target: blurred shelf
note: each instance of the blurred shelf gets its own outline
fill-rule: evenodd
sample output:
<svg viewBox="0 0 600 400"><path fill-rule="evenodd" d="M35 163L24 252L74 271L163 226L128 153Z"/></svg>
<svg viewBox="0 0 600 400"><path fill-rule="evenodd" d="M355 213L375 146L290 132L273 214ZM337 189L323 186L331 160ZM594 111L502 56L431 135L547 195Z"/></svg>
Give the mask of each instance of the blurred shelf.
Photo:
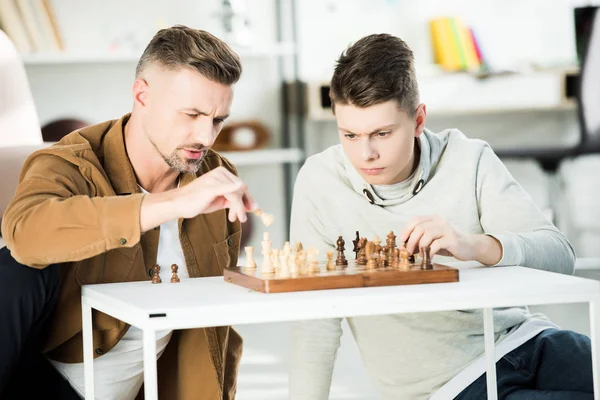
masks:
<svg viewBox="0 0 600 400"><path fill-rule="evenodd" d="M21 55L23 61L26 66L49 65L88 64L107 64L130 63L137 63L141 55L141 52L86 53L70 52L57 52L53 53L30 53ZM295 54L295 46L290 43L280 43L272 45L251 47L232 47L236 51L241 58L252 58L269 57L291 55Z"/></svg>
<svg viewBox="0 0 600 400"><path fill-rule="evenodd" d="M304 154L300 149L294 148L269 149L233 152L219 152L219 154L226 158L237 167L244 166L291 163L299 162L303 160Z"/></svg>

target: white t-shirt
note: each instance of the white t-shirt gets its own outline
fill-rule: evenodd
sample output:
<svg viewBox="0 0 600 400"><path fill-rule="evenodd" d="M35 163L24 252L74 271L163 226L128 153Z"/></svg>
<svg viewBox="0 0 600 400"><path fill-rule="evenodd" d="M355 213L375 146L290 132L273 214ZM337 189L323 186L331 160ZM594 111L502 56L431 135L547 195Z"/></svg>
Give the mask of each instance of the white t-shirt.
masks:
<svg viewBox="0 0 600 400"><path fill-rule="evenodd" d="M132 326L117 344L110 351L94 360L95 395L97 399L105 400L114 399L124 400L135 399L143 383L143 332L139 329ZM161 272L162 284L170 284L171 271L170 266L175 263L179 266L178 275L180 279L190 278L179 239L178 220L173 220L160 225L160 231L157 258L157 264L161 266ZM83 363L68 364L50 360L52 364L70 383L80 396L84 397L84 372ZM171 337L172 331L156 331L156 341L157 359L161 356Z"/></svg>

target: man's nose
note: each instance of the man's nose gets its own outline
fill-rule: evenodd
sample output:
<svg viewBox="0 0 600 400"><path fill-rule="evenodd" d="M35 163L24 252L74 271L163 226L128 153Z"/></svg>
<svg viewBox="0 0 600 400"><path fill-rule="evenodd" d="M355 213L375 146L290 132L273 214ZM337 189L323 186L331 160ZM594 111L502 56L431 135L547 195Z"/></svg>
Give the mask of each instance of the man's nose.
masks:
<svg viewBox="0 0 600 400"><path fill-rule="evenodd" d="M194 142L201 144L206 147L211 147L216 139L216 133L212 122L212 118L207 118L203 121L199 121L199 123L195 125L194 129L193 138Z"/></svg>

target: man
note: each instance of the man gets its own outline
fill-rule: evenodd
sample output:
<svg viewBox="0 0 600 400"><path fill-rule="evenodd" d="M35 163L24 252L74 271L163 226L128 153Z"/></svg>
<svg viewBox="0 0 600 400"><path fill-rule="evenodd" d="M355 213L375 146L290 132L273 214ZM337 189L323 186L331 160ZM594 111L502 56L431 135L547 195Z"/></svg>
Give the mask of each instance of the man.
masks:
<svg viewBox="0 0 600 400"><path fill-rule="evenodd" d="M234 85L239 79L242 69L238 56L223 42L207 32L177 26L159 31L147 46L138 64L133 89L134 104L131 114L71 133L56 145L33 154L24 164L16 194L5 213L2 229L10 253L5 248L0 255L2 306L0 312L7 323L0 326L0 391L8 385L7 394L21 397L26 387L15 387L11 372L15 368L22 371L26 368L18 359L33 348L27 342L41 341L41 350L80 396L84 391L80 300L81 284L151 280L155 264L161 265L162 281L167 282L171 264L179 265L179 278L220 275L225 267L236 264L240 241L240 223L256 205L231 164L210 149L230 111ZM198 399L234 398L238 362L241 355L241 338L229 327L157 332L159 398ZM135 399L143 382L142 331L96 311L93 316L97 397L101 399ZM37 377L27 370L30 384L35 385Z"/></svg>
<svg viewBox="0 0 600 400"><path fill-rule="evenodd" d="M383 34L367 36L355 43L338 59L332 79L330 94L337 122L341 144L309 158L299 173L295 186L290 239L318 248L321 254L334 248L338 234L350 239L358 229L362 237L383 236L393 230L411 254L429 246L432 255L477 261L488 267L516 265L568 274L574 270L574 251L565 237L549 222L508 172L486 143L471 139L454 129L435 134L425 129L426 107L420 104L412 52L405 42L393 36ZM347 318L368 371L384 399L485 399L486 394L482 313L479 309L459 311ZM574 332L562 331L542 316L530 314L526 308L495 309L496 354L502 358L497 365L500 399L592 399L592 386L590 339ZM329 391L333 366L342 333L340 319L299 322L294 331L290 384L291 399L327 399Z"/></svg>

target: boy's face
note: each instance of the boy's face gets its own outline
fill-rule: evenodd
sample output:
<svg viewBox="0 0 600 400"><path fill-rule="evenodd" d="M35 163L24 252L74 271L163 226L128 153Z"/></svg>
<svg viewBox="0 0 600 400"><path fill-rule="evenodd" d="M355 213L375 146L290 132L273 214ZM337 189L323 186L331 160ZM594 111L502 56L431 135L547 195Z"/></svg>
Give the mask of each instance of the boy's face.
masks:
<svg viewBox="0 0 600 400"><path fill-rule="evenodd" d="M194 70L187 68L172 71L150 67L154 69L145 74L145 92L143 99L142 114L143 128L148 140L172 169L184 173L194 173L198 170L207 151L213 144L223 125L223 121L229 114L233 96L233 87L213 82Z"/></svg>
<svg viewBox="0 0 600 400"><path fill-rule="evenodd" d="M335 104L335 112L340 140L344 151L354 167L367 183L375 185L388 185L398 183L408 178L412 172L413 166L415 143L415 138L423 132L426 112L425 105L421 104L417 109L414 117L409 116L406 112L401 110L394 99L386 102L363 108L350 105Z"/></svg>

